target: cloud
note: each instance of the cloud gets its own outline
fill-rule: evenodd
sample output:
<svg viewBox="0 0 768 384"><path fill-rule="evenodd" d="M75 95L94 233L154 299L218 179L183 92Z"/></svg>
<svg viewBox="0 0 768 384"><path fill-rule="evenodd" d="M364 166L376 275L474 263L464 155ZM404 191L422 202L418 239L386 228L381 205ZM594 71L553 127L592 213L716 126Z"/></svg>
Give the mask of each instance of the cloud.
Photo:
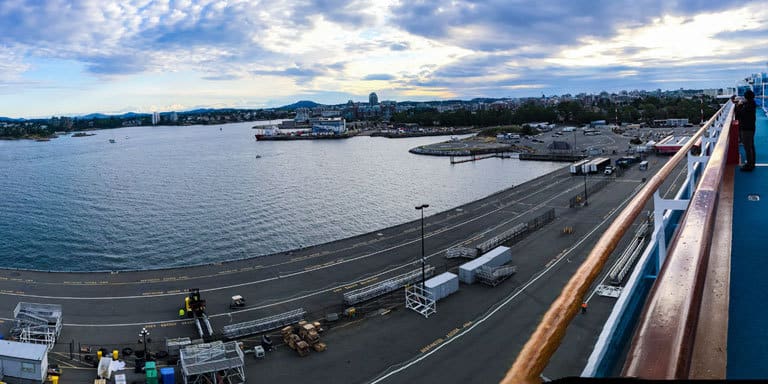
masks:
<svg viewBox="0 0 768 384"><path fill-rule="evenodd" d="M82 58L83 61L87 63L86 66L87 70L95 74L112 75L134 74L139 73L145 70L147 66L145 58L137 55L111 55L106 56L87 58Z"/></svg>
<svg viewBox="0 0 768 384"><path fill-rule="evenodd" d="M392 43L389 48L393 51L405 51L411 48L408 42L395 42L397 43Z"/></svg>
<svg viewBox="0 0 768 384"><path fill-rule="evenodd" d="M169 105L182 98L183 104L242 104L243 99L258 105L294 95L330 97L329 89L339 95L368 95L372 81L392 98L488 96L567 92L680 84L686 73L698 84L715 86L764 67L768 18L768 9L756 2L681 0L620 2L607 0L531 2L519 0L412 0L302 0L262 1L257 4L249 0L48 0L0 0L0 81L4 94L23 93L26 83L52 90L68 86L67 99L99 100L93 89L109 90L117 99L135 97L124 105L137 105L151 98L154 105ZM0 100L0 112L9 103L4 98ZM63 101L64 93L49 92ZM30 98L29 105L46 105ZM47 61L59 63L54 66L39 65Z"/></svg>
<svg viewBox="0 0 768 384"><path fill-rule="evenodd" d="M742 2L732 1L712 2L690 1L647 1L641 0L629 2L582 0L554 2L531 2L519 0L458 1L446 2L440 0L420 0L411 2L402 2L392 8L392 14L395 23L412 34L423 36L443 42L482 51L496 51L543 45L552 48L572 44L586 37L609 37L620 27L645 24L656 18L666 15L691 15L728 9Z"/></svg>
<svg viewBox="0 0 768 384"><path fill-rule="evenodd" d="M395 76L388 74L371 74L364 77L363 76L363 80L369 81L378 80L386 81L395 79Z"/></svg>

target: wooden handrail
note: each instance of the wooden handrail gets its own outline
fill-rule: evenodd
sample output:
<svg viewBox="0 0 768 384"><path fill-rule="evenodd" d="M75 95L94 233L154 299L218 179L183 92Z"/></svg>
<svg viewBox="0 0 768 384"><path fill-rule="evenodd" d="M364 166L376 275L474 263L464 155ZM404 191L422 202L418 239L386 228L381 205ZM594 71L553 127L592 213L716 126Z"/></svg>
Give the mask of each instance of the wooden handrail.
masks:
<svg viewBox="0 0 768 384"><path fill-rule="evenodd" d="M718 141L680 226L679 233L671 245L663 267L650 293L624 366L623 375L643 378L664 379L688 379L701 298L708 264L710 244L715 223L719 192L727 161L730 129L730 124L726 123L720 134L724 139ZM730 123L732 112L726 121Z"/></svg>
<svg viewBox="0 0 768 384"><path fill-rule="evenodd" d="M524 346L513 365L501 382L502 384L525 383L536 383L541 382L540 376L561 342L568 326L577 313L589 287L595 281L610 255L615 249L618 243L656 191L693 146L696 141L706 132L723 110L725 105L702 127L693 136L647 183L627 205L603 234L585 260L566 285L559 296L553 303L528 341Z"/></svg>

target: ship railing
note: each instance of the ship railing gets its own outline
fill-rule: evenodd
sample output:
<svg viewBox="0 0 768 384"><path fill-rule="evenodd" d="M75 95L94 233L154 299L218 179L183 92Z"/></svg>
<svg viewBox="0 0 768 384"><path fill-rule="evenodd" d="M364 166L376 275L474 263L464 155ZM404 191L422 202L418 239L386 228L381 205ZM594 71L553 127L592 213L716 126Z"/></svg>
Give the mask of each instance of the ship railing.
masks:
<svg viewBox="0 0 768 384"><path fill-rule="evenodd" d="M667 239L672 239L685 210L689 205L697 207L685 216L683 231L690 241L694 238L705 239L710 227L713 201L717 196L715 186L722 177L722 163L728 154L728 147L734 145L733 137L729 138L729 131L733 115L733 104L728 102L700 128L686 144L656 173L627 205L604 233L549 309L507 373L502 383L532 383L541 382L542 373L564 338L568 325L579 311L587 292L600 274L619 242L629 230L648 202L654 198L654 230L649 245L628 281L607 322L584 372L583 376L596 376L610 364L604 363L616 357L617 339L626 339L632 328L625 323L633 320L632 311L641 308L649 286L648 280L657 276L667 257L674 258L671 262L676 265L685 252L706 252L704 248L691 248L699 244L670 248L674 253L667 256ZM662 199L657 191L686 156L688 161L688 173L686 182L673 200ZM700 282L701 265L692 266L695 284ZM690 151L701 138L701 155L693 155ZM701 192L695 189L700 178L707 182ZM697 306L696 300L690 299L685 303L689 306ZM682 312L666 314L682 318ZM704 262L707 257L698 257L693 261ZM705 165L713 170L704 171ZM690 308L686 313L693 313L694 309ZM684 325L690 325L690 321L684 321ZM736 151L731 148L731 156Z"/></svg>

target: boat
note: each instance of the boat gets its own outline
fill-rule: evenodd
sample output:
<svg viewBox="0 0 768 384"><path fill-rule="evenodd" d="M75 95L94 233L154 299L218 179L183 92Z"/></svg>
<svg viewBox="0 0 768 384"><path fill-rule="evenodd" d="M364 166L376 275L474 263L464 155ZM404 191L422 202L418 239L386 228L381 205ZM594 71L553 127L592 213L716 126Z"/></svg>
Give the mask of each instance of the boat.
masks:
<svg viewBox="0 0 768 384"><path fill-rule="evenodd" d="M109 142L114 144L116 142L115 139L109 139Z"/></svg>
<svg viewBox="0 0 768 384"><path fill-rule="evenodd" d="M256 155L255 158L258 159L262 157L261 155Z"/></svg>
<svg viewBox="0 0 768 384"><path fill-rule="evenodd" d="M254 136L257 141L263 139L264 137L271 136L275 136L280 134L280 128L276 125L268 125L258 130Z"/></svg>

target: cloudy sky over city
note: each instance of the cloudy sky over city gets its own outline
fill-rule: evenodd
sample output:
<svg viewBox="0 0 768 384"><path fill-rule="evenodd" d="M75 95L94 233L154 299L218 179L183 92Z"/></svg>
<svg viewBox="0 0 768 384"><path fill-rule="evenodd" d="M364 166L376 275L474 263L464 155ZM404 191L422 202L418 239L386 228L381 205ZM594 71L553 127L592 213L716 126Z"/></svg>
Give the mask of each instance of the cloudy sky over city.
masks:
<svg viewBox="0 0 768 384"><path fill-rule="evenodd" d="M1 0L0 9L0 116L35 117L58 115L186 110L201 107L269 108L307 99L328 104L367 100L368 92L377 91L380 100L425 100L485 97L513 97L640 89L711 88L729 86L752 72L765 71L768 55L768 8L762 1L620 1L410 0L297 0L267 1L207 0L153 1Z"/></svg>

